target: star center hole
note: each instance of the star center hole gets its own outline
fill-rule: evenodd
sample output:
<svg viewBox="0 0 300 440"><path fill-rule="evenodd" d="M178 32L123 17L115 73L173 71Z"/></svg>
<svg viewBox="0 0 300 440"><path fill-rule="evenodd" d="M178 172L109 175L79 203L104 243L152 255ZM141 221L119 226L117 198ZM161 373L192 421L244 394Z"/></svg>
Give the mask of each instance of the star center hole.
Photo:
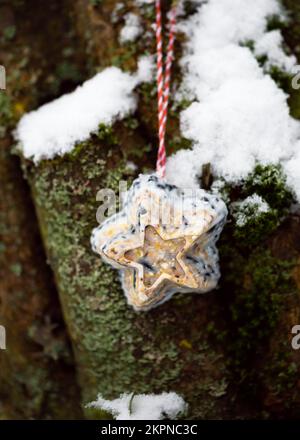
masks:
<svg viewBox="0 0 300 440"><path fill-rule="evenodd" d="M144 243L143 246L130 250L125 253L125 258L136 263L143 265L144 280L144 284L148 287L152 286L159 277L164 274L167 274L172 277L175 284L182 277L185 275L183 269L177 259L178 254L182 251L185 245L185 239L181 238L164 240L152 225L148 225L145 229Z"/></svg>

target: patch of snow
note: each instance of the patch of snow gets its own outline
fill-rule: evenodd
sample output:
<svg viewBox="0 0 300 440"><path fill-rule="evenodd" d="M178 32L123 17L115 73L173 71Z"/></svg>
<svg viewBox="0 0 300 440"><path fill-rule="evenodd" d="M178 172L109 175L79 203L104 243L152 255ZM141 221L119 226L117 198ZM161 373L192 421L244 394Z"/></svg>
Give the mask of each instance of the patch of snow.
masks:
<svg viewBox="0 0 300 440"><path fill-rule="evenodd" d="M276 66L283 70L287 72L291 72L296 65L297 61L295 56L288 56L284 53L282 49L283 43L283 37L279 30L275 30L265 33L255 44L255 56L266 56L267 58L266 67L269 68L272 66Z"/></svg>
<svg viewBox="0 0 300 440"><path fill-rule="evenodd" d="M152 66L151 57L144 57L139 60L138 71L135 75L128 74L115 67L107 68L80 86L76 90L42 106L38 110L30 112L22 117L17 127L15 135L26 158L33 159L36 163L42 159L50 159L57 155L62 155L72 150L75 144L88 139L90 135L98 130L99 124L111 125L115 120L123 118L134 111L137 105L134 89L139 83L151 80L152 76L151 72Z"/></svg>
<svg viewBox="0 0 300 440"><path fill-rule="evenodd" d="M113 23L117 23L122 12L123 7L124 9L124 4L120 2L119 2L116 4L111 16L111 22Z"/></svg>
<svg viewBox="0 0 300 440"><path fill-rule="evenodd" d="M98 395L97 400L89 404L87 406L100 409L110 412L116 420L161 420L165 418L174 419L186 411L187 405L182 397L181 397L174 392L167 393L165 392L161 394L143 394L137 395L127 394L123 394L118 398L114 400L107 400Z"/></svg>
<svg viewBox="0 0 300 440"><path fill-rule="evenodd" d="M152 56L142 56L138 61L138 71L137 75L139 80L139 82L150 82L153 80L155 72L155 66L156 68L154 57Z"/></svg>
<svg viewBox="0 0 300 440"><path fill-rule="evenodd" d="M237 202L233 204L233 215L236 220L236 225L239 227L243 227L251 219L260 217L260 215L266 213L270 211L270 207L268 203L260 196L255 193L245 199L241 202Z"/></svg>
<svg viewBox="0 0 300 440"><path fill-rule="evenodd" d="M287 179L287 183L295 192L297 196L298 202L300 199L300 140L298 140L295 144L295 151L291 158L285 162L284 163L284 169Z"/></svg>
<svg viewBox="0 0 300 440"><path fill-rule="evenodd" d="M124 44L124 43L131 42L135 41L140 35L142 33L143 29L141 25L141 20L139 16L133 13L129 13L125 15L125 24L120 33L120 42Z"/></svg>
<svg viewBox="0 0 300 440"><path fill-rule="evenodd" d="M231 203L230 202L230 196L228 192L224 191L226 188L226 183L224 179L215 179L212 184L211 187L211 192L215 195L219 197L221 199L227 204Z"/></svg>
<svg viewBox="0 0 300 440"><path fill-rule="evenodd" d="M192 149L179 151L167 160L167 178L169 182L182 187L198 186L203 164L210 162L215 176L224 178L229 182L238 182L247 176L258 162L262 164L281 163L287 175L287 180L300 200L300 180L299 176L300 162L299 146L300 142L300 123L290 116L287 101L287 96L257 62L256 55L265 54L268 58L268 63L277 65L288 70L294 66L296 58L285 55L282 46L282 37L278 31L267 32L267 17L283 13L277 0L209 0L198 8L197 12L186 21L180 23L180 29L187 35L187 42L181 64L183 72L183 83L177 95L177 100L184 99L194 101L180 114L182 135L192 141ZM253 42L255 49L253 54L246 44L249 40Z"/></svg>
<svg viewBox="0 0 300 440"><path fill-rule="evenodd" d="M138 169L137 165L133 162L131 161L127 161L126 164L126 169L132 171L136 171Z"/></svg>
<svg viewBox="0 0 300 440"><path fill-rule="evenodd" d="M135 3L139 6L141 6L154 3L155 0L135 0Z"/></svg>

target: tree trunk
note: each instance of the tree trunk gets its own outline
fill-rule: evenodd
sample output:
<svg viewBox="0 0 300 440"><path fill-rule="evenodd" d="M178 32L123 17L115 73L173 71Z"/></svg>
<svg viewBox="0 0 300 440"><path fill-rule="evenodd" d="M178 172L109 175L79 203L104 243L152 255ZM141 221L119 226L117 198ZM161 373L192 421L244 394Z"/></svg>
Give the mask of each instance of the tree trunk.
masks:
<svg viewBox="0 0 300 440"><path fill-rule="evenodd" d="M64 29L66 18L58 25L57 13L60 9L60 2L53 2L48 15L37 1L0 6L0 30L15 29L16 34L13 38L13 43L1 35L1 63L6 67L7 77L7 91L0 91L0 127L1 131L0 148L0 170L1 230L0 255L1 267L0 308L0 324L6 328L6 350L0 350L0 418L16 419L49 418L81 418L80 393L76 380L73 355L63 319L52 272L47 263L28 184L23 177L19 159L12 155L13 138L11 134L14 124L22 112L36 106L57 89L58 81L54 84L48 83L47 91L43 86L45 78L58 60L59 54L45 60L45 42L36 36L35 29L40 27L45 20L51 28L53 37L59 37ZM30 12L33 7L35 11L34 18Z"/></svg>
<svg viewBox="0 0 300 440"><path fill-rule="evenodd" d="M232 201L242 191L254 191L274 195L274 205L278 211L278 227L266 224L264 229L251 230L251 234L238 235L229 222L225 229L220 242L222 278L218 290L205 295L178 295L164 305L145 313L136 313L127 305L116 271L105 264L91 251L90 234L96 223L96 194L99 189L108 187L117 190L120 179L130 180L134 177L131 170L127 168L127 160L133 160L139 167L139 171L154 165L156 152L156 104L152 84L139 88L139 108L133 116L104 129L79 145L70 153L52 160L44 160L37 165L21 158L32 193L47 257L54 274L65 321L71 339L83 403L93 400L99 392L106 398L115 398L125 392L148 393L174 391L182 395L189 404L188 418L271 418L300 417L299 385L299 353L291 348L291 326L300 323L299 293L300 289L300 218L298 214L289 214L281 222L289 195L279 171L270 168L255 170L262 182L255 188L256 179L249 180L246 187L231 188L229 194ZM74 21L81 42L86 42L86 52L91 65L91 71L114 64L128 70L135 70L138 57L147 51L154 52L154 42L145 37L133 45L121 46L117 40L122 23L122 17L111 23L111 14L118 0L95 2L77 0L74 4ZM169 152L188 145L185 139L178 139L178 117L172 113L168 128ZM299 93L293 91L291 102L292 112L296 117L299 110ZM150 28L154 17L143 15L142 20L146 30ZM129 0L121 14L131 11L139 12ZM180 69L175 65L174 84L180 82ZM183 38L179 37L175 54L180 55ZM290 9L297 8L296 2L286 1ZM286 33L286 38L291 47L295 44Z"/></svg>

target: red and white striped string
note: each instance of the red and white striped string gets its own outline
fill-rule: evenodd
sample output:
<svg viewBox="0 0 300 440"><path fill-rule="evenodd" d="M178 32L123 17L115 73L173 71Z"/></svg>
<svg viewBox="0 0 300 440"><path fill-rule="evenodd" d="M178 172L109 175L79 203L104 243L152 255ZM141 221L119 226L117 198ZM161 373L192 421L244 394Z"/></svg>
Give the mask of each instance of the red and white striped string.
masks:
<svg viewBox="0 0 300 440"><path fill-rule="evenodd" d="M176 15L175 1L170 12L169 25L169 37L165 65L164 67L163 52L162 21L161 8L161 0L156 0L156 34L157 56L157 85L158 107L158 134L159 144L156 168L157 175L161 178L165 178L166 168L166 158L165 139L168 108L170 89L171 70L173 59L175 35Z"/></svg>

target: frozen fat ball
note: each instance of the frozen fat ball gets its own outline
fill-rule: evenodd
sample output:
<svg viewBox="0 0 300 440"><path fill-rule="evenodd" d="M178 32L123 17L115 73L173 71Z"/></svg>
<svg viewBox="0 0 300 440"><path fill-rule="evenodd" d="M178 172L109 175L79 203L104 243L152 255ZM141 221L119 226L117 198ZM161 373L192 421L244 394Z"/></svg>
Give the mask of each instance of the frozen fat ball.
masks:
<svg viewBox="0 0 300 440"><path fill-rule="evenodd" d="M122 211L109 218L93 231L91 240L93 249L107 262L121 271L122 285L129 304L136 310L147 310L157 306L168 300L176 292L193 292L204 293L216 287L220 276L216 243L226 220L227 208L221 199L201 189L194 190L180 189L161 180L154 175L141 175L134 182L127 194Z"/></svg>

